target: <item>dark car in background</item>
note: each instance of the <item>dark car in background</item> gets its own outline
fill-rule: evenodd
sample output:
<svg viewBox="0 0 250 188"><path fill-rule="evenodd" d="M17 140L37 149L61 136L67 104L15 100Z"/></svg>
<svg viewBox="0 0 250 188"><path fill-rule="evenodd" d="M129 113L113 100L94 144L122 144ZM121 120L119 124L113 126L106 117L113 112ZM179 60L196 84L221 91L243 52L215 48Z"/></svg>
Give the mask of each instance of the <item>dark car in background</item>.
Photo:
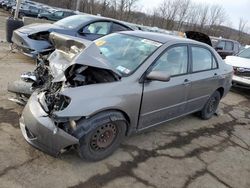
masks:
<svg viewBox="0 0 250 188"><path fill-rule="evenodd" d="M77 14L73 11L69 10L57 10L59 11L52 12L48 12L40 13L38 14L38 18L45 19L53 21L57 21L70 16L75 15Z"/></svg>
<svg viewBox="0 0 250 188"><path fill-rule="evenodd" d="M98 16L90 15L75 15L63 19L59 21L52 24L36 24L28 25L14 31L12 39L13 43L18 47L18 49L26 55L33 57L36 57L39 53L43 52L50 51L54 48L52 44L49 40L49 35L51 32L55 32L68 35L86 39L92 41L101 37L108 34L120 31L134 30L131 27L117 20L112 19Z"/></svg>
<svg viewBox="0 0 250 188"><path fill-rule="evenodd" d="M241 44L238 42L234 40L227 39L214 37L210 37L212 42L212 44L215 49L224 60L226 58L224 57L231 55L235 55L239 53L240 51Z"/></svg>
<svg viewBox="0 0 250 188"><path fill-rule="evenodd" d="M25 16L32 17L38 17L39 14L44 13L52 13L52 10L49 9L45 7L33 5L27 5L25 6L21 6L19 10L19 18L21 18ZM13 16L16 9L16 7L15 7L13 8L12 9L11 15L12 14Z"/></svg>
<svg viewBox="0 0 250 188"><path fill-rule="evenodd" d="M16 1L14 0L5 0L7 1L3 1L1 4L1 7L5 10L7 11L11 9L12 7L16 5Z"/></svg>

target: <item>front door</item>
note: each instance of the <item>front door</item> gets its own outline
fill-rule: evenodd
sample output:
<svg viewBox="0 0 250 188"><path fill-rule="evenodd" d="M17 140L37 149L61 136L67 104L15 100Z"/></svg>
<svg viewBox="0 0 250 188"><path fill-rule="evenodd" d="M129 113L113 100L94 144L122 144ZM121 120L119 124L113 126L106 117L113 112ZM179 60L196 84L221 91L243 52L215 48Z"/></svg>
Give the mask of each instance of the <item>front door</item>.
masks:
<svg viewBox="0 0 250 188"><path fill-rule="evenodd" d="M167 121L174 118L182 115L185 113L186 103L188 92L190 85L188 71L188 49L186 45L181 45L172 47L166 50L163 54L155 63L151 71L163 71L170 75L171 75L170 81L166 82L156 81L144 82L144 88L140 116L139 125L139 129L144 129Z"/></svg>

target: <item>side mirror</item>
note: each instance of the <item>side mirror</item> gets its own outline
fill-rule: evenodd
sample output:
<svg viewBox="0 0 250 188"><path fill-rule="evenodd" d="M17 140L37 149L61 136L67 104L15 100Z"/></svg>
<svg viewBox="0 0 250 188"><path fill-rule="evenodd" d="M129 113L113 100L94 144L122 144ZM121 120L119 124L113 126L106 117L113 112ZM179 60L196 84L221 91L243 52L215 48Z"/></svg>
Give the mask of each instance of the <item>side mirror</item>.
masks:
<svg viewBox="0 0 250 188"><path fill-rule="evenodd" d="M166 82L170 81L170 79L171 75L165 72L161 71L153 71L149 73L146 77L148 80L152 80Z"/></svg>

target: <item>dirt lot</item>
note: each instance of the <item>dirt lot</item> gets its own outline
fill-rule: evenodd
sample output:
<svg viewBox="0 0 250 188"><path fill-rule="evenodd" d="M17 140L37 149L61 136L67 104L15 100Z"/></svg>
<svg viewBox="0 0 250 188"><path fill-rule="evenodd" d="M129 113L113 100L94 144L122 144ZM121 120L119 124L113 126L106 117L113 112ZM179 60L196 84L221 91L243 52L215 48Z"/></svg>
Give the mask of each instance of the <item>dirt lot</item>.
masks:
<svg viewBox="0 0 250 188"><path fill-rule="evenodd" d="M158 127L139 135L132 136L123 143L120 149L107 159L96 163L90 163L81 160L74 151L69 152L64 154L58 158L54 158L39 151L27 144L22 136L19 128L18 121L22 108L6 99L10 96L6 90L8 82L11 82L18 78L20 73L24 71L32 70L34 66L33 61L17 53L9 53L9 45L1 41L0 46L0 165L0 187L81 187L85 188L114 187L163 187L196 187L219 188L227 187L244 188L250 188L250 91L235 89L231 91L221 103L220 108L220 115L215 117L208 121L204 121L192 115L173 121L162 126ZM0 40L4 40L4 22L7 15L0 11Z"/></svg>

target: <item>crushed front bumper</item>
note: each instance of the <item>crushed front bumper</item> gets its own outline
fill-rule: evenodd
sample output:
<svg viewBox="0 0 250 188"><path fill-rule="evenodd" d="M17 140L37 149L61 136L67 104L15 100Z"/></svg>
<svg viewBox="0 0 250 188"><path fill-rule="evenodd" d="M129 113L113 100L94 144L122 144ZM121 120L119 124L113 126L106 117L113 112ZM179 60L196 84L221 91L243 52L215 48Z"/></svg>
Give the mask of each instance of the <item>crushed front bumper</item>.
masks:
<svg viewBox="0 0 250 188"><path fill-rule="evenodd" d="M250 77L241 76L233 75L233 80L232 78L233 86L244 88L250 89Z"/></svg>
<svg viewBox="0 0 250 188"><path fill-rule="evenodd" d="M27 142L39 149L51 155L56 156L64 149L69 146L78 144L79 143L78 139L72 136L63 130L57 127L54 122L43 109L38 101L38 96L35 92L30 98L28 102L23 111L22 115L20 119L20 127L23 135Z"/></svg>

